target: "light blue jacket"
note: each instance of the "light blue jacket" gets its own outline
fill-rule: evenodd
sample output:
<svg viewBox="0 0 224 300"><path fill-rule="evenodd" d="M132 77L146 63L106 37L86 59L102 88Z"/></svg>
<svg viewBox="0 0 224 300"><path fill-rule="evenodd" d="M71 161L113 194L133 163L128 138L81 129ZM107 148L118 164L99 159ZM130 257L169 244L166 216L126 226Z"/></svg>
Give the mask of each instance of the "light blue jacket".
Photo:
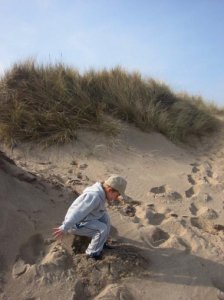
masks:
<svg viewBox="0 0 224 300"><path fill-rule="evenodd" d="M100 182L96 182L95 184L91 186L86 188L80 196L76 198L69 208L65 216L64 222L59 228L65 232L67 232L73 229L76 229L78 223L93 220L98 220L103 217L106 211L105 202L106 204L106 196L102 186Z"/></svg>

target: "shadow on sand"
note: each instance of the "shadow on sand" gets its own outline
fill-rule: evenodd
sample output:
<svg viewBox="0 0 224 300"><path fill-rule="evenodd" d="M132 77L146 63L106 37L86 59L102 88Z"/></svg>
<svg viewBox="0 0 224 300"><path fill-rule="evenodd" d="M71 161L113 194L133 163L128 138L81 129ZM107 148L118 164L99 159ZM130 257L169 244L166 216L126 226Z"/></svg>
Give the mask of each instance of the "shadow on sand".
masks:
<svg viewBox="0 0 224 300"><path fill-rule="evenodd" d="M115 235L118 242L119 240L119 247L126 247L131 244L134 249L149 262L150 279L151 281L173 283L183 285L214 287L224 292L224 265L214 261L204 258L198 256L185 251L181 251L173 248L157 248L138 242L122 237L116 236L117 233L114 227L112 229L112 234Z"/></svg>

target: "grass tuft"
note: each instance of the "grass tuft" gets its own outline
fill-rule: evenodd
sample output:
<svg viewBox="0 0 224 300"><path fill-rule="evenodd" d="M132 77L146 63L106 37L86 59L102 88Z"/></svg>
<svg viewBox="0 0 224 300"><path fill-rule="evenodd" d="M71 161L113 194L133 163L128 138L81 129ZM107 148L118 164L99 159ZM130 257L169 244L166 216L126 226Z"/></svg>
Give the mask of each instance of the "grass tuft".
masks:
<svg viewBox="0 0 224 300"><path fill-rule="evenodd" d="M61 63L45 65L39 65L33 60L28 60L24 62L13 65L11 69L6 72L0 82L0 134L3 141L9 144L12 140L21 141L31 140L50 144L67 142L76 138L77 130L83 128L103 131L110 134L115 134L119 128L114 121L109 121L107 115L133 124L145 131L155 130L161 132L173 141L186 141L189 135L203 135L212 132L218 128L218 121L213 115L221 111L213 104L206 104L201 97L196 97L185 94L176 94L166 85L151 79L143 79L138 72L129 73L119 67L108 70L95 71L91 70L82 75L76 70Z"/></svg>

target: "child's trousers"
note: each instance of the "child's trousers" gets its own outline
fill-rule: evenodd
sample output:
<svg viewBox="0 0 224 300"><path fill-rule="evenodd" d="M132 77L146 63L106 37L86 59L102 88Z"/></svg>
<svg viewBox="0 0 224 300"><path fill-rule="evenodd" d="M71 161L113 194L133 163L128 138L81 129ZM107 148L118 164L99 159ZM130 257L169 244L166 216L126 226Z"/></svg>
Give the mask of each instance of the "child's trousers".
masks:
<svg viewBox="0 0 224 300"><path fill-rule="evenodd" d="M73 231L75 235L76 234L82 236L86 236L92 238L90 243L87 249L86 250L86 254L91 255L89 254L99 255L101 252L103 248L104 244L107 240L109 236L110 230L110 221L108 213L105 213L101 218L97 220L93 220L82 222L76 225L77 228Z"/></svg>

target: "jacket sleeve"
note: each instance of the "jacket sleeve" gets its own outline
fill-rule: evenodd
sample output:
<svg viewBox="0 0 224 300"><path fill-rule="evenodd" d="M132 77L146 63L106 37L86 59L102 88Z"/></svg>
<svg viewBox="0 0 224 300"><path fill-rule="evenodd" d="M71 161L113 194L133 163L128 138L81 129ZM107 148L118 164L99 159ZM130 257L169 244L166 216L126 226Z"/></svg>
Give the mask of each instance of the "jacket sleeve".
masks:
<svg viewBox="0 0 224 300"><path fill-rule="evenodd" d="M94 194L89 193L85 194L80 195L83 199L76 204L77 198L74 202L70 207L65 217L65 219L63 223L59 228L64 231L66 232L70 229L74 229L75 228L77 223L79 223L83 220L84 220L86 216L98 206L99 206L100 200L99 196L98 196Z"/></svg>

